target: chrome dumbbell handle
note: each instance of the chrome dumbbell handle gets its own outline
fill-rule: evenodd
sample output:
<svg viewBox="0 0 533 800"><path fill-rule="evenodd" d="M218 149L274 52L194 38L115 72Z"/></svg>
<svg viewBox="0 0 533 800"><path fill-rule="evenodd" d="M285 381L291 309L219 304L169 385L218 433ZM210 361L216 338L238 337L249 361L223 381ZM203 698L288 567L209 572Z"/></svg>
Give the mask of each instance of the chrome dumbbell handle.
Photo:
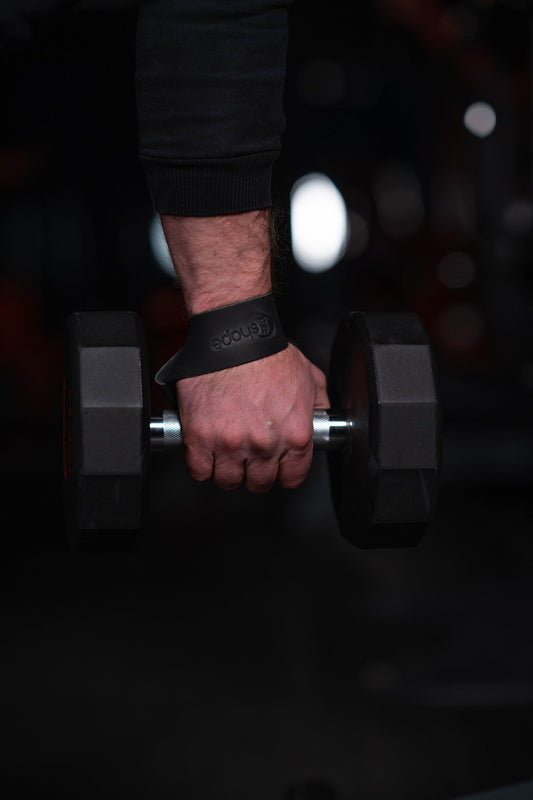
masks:
<svg viewBox="0 0 533 800"><path fill-rule="evenodd" d="M318 450L325 450L330 451L343 449L350 434L352 423L346 412L336 411L329 409L316 409L313 414L313 447ZM183 437L181 425L178 413L170 410L164 410L151 417L150 424L150 439L152 452L168 452L178 450L183 446Z"/></svg>

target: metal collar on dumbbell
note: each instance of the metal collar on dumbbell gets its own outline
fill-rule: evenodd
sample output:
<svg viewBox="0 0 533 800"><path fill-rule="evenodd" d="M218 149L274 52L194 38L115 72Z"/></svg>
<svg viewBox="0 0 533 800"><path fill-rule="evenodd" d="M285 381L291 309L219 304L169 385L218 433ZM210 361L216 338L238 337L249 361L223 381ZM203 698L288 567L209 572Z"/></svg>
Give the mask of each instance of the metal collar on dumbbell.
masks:
<svg viewBox="0 0 533 800"><path fill-rule="evenodd" d="M161 452L168 449L178 449L183 446L183 434L180 419L177 412L168 410L162 410L160 414L151 418L150 423L150 434L151 448L153 452Z"/></svg>

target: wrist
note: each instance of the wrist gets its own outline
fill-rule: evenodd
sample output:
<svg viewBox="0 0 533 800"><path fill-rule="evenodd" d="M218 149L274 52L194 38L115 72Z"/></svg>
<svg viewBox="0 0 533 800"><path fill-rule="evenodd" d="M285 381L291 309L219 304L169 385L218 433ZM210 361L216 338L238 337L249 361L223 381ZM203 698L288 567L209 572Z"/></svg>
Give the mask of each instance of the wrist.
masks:
<svg viewBox="0 0 533 800"><path fill-rule="evenodd" d="M288 342L283 332L272 293L245 301L196 314L191 318L185 344L156 374L155 380L171 404L177 406L176 382L183 379L220 371L266 358L288 348Z"/></svg>
<svg viewBox="0 0 533 800"><path fill-rule="evenodd" d="M205 287L200 284L186 288L182 285L184 300L189 318L195 315L248 300L254 298L269 294L272 290L271 281L253 277L246 279L239 272L239 278L234 277L236 284L231 279L217 281L213 285L210 281L209 287Z"/></svg>
<svg viewBox="0 0 533 800"><path fill-rule="evenodd" d="M179 217L163 215L161 220L176 273L179 279L189 317L207 311L269 293L272 289L270 249L270 214L268 209L240 214L212 217Z"/></svg>

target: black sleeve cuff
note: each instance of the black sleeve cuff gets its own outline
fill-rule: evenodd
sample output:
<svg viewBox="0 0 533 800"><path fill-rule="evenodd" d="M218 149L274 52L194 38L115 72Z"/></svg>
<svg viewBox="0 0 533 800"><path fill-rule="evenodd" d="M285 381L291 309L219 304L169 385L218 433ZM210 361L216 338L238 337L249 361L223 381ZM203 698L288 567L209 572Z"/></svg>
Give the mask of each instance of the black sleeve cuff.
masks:
<svg viewBox="0 0 533 800"><path fill-rule="evenodd" d="M178 163L142 156L141 160L145 170L155 212L161 213L182 216L209 216L239 213L271 206L271 176L273 164L278 154L277 150L268 152L228 158L201 159Z"/></svg>

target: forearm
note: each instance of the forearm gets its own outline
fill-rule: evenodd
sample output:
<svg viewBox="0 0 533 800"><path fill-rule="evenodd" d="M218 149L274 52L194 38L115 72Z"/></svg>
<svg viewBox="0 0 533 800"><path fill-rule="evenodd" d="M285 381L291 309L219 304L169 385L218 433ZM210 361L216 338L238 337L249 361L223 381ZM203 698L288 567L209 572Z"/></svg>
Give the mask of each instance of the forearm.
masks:
<svg viewBox="0 0 533 800"><path fill-rule="evenodd" d="M189 317L271 292L271 167L278 153L284 121L282 103L289 0L145 0L140 14L137 69L137 88L141 158L146 171L155 210L161 215L163 228L182 291ZM276 480L287 489L302 483L312 460L312 407L328 407L325 377L291 344L276 353L211 372L175 378L189 473L198 480L213 478L217 487L233 489L244 480L251 491L266 491Z"/></svg>
<svg viewBox="0 0 533 800"><path fill-rule="evenodd" d="M271 167L278 153L284 121L282 99L287 39L287 12L292 0L183 0L144 0L139 19L137 57L137 96L139 116L140 157L146 170L155 210L159 212L174 266L180 281L189 315L266 293L271 289L270 237Z"/></svg>
<svg viewBox="0 0 533 800"><path fill-rule="evenodd" d="M176 273L179 279L189 316L267 293L272 289L270 250L270 210L260 210L238 214L209 217L191 217L163 215L161 219Z"/></svg>

